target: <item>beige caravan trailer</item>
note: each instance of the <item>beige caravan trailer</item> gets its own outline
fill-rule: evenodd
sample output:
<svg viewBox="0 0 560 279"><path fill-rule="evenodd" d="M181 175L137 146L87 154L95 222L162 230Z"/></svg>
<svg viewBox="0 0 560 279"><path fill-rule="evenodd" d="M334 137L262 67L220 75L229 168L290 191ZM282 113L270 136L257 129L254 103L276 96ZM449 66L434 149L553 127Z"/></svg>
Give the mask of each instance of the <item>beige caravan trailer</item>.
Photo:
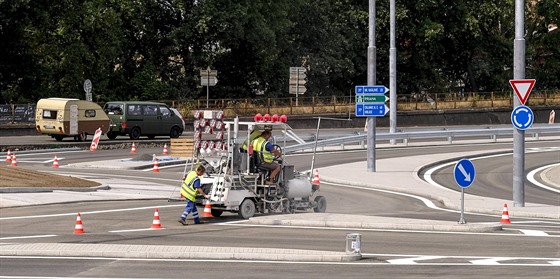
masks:
<svg viewBox="0 0 560 279"><path fill-rule="evenodd" d="M61 142L64 137L73 137L78 141L85 141L88 134L93 135L98 128L101 128L102 133L106 133L110 126L110 120L100 106L95 103L88 101L76 99L56 98L49 98L45 99L40 99L37 104L36 117L36 129L38 133L50 135L50 136Z"/></svg>

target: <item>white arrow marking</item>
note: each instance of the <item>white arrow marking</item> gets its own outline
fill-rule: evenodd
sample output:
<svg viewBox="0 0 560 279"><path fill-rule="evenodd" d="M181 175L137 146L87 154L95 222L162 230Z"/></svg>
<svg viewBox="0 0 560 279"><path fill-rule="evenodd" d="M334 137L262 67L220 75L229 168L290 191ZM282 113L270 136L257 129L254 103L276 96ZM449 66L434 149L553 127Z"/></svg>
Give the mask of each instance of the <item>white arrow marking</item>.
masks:
<svg viewBox="0 0 560 279"><path fill-rule="evenodd" d="M470 183L471 179L470 173L467 173L462 164L459 164L458 168L460 171L465 177L464 181L469 181Z"/></svg>
<svg viewBox="0 0 560 279"><path fill-rule="evenodd" d="M528 119L524 126L527 127L528 127L531 122L531 119L532 115L530 114L528 114Z"/></svg>
<svg viewBox="0 0 560 279"><path fill-rule="evenodd" d="M416 260L417 261L429 260L445 258L444 256L420 256L418 257L410 258L398 259L388 260L389 263L394 264L417 264Z"/></svg>

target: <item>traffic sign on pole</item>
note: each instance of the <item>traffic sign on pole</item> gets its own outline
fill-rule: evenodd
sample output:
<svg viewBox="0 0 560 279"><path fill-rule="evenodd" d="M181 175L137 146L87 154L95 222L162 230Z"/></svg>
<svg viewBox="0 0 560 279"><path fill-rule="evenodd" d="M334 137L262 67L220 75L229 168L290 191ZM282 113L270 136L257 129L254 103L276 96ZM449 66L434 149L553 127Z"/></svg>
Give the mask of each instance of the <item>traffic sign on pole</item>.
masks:
<svg viewBox="0 0 560 279"><path fill-rule="evenodd" d="M377 94L373 95L368 95L363 94L359 95L356 95L355 98L355 102L358 103L383 103L389 100L389 98L384 95Z"/></svg>
<svg viewBox="0 0 560 279"><path fill-rule="evenodd" d="M525 104L533 88L536 81L535 79L520 79L518 80L510 80L509 82L521 103L521 104Z"/></svg>
<svg viewBox="0 0 560 279"><path fill-rule="evenodd" d="M464 189L470 186L474 182L475 174L475 168L473 164L470 160L466 159L461 159L455 166L453 172L456 183L461 187L461 212L460 217L459 224L466 224L464 216Z"/></svg>
<svg viewBox="0 0 560 279"><path fill-rule="evenodd" d="M389 88L383 85L374 85L372 86L356 86L355 89L355 94L384 94L388 92L389 92Z"/></svg>
<svg viewBox="0 0 560 279"><path fill-rule="evenodd" d="M532 125L534 120L534 116L533 111L528 107L523 105L517 107L512 111L511 118L512 123L516 128L520 130L524 130L528 128Z"/></svg>
<svg viewBox="0 0 560 279"><path fill-rule="evenodd" d="M389 111L389 107L382 103L373 103L369 104L360 103L356 104L356 108L355 115L358 117L374 117L385 116Z"/></svg>
<svg viewBox="0 0 560 279"><path fill-rule="evenodd" d="M473 183L475 176L475 169L473 164L470 160L466 159L462 159L455 165L454 172L454 177L456 182L459 186L464 188L468 187Z"/></svg>

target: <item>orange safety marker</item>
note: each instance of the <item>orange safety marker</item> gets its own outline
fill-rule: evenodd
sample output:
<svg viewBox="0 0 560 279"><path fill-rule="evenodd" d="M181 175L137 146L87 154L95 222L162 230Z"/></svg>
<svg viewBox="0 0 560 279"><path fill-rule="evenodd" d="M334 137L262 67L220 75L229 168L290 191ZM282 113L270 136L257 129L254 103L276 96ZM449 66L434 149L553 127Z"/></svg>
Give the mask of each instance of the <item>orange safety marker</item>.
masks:
<svg viewBox="0 0 560 279"><path fill-rule="evenodd" d="M12 167L16 167L17 166L16 157L16 153L14 153L16 152L12 153L11 158L11 165Z"/></svg>
<svg viewBox="0 0 560 279"><path fill-rule="evenodd" d="M158 160L156 157L153 167L152 172L160 172L159 167Z"/></svg>
<svg viewBox="0 0 560 279"><path fill-rule="evenodd" d="M8 163L11 163L11 154L10 150L8 150L5 161Z"/></svg>
<svg viewBox="0 0 560 279"><path fill-rule="evenodd" d="M54 168L59 168L59 164L57 155L55 154L52 166Z"/></svg>
<svg viewBox="0 0 560 279"><path fill-rule="evenodd" d="M318 169L315 169L314 174L313 181L312 179L312 184L319 185L320 185L320 183Z"/></svg>
<svg viewBox="0 0 560 279"><path fill-rule="evenodd" d="M74 234L81 234L85 233L82 222L80 213L78 211L78 213L74 230Z"/></svg>
<svg viewBox="0 0 560 279"><path fill-rule="evenodd" d="M99 143L100 137L102 133L102 132L101 128L98 128L95 133L90 146L90 151L92 152L96 151Z"/></svg>
<svg viewBox="0 0 560 279"><path fill-rule="evenodd" d="M211 213L211 205L209 200L207 200L202 214L202 217L213 217L213 215Z"/></svg>
<svg viewBox="0 0 560 279"><path fill-rule="evenodd" d="M508 203L504 204L503 212L502 213L502 217L500 223L505 224L510 224L511 222L509 216L507 205L507 204Z"/></svg>
<svg viewBox="0 0 560 279"><path fill-rule="evenodd" d="M165 144L163 150L162 154L164 155L168 155L168 149L167 144Z"/></svg>
<svg viewBox="0 0 560 279"><path fill-rule="evenodd" d="M159 216L159 212L157 208L156 208L154 212L153 222L152 223L151 228L154 229L159 229L164 228L161 225Z"/></svg>
<svg viewBox="0 0 560 279"><path fill-rule="evenodd" d="M132 154L136 154L137 152L135 143L133 141L131 151Z"/></svg>

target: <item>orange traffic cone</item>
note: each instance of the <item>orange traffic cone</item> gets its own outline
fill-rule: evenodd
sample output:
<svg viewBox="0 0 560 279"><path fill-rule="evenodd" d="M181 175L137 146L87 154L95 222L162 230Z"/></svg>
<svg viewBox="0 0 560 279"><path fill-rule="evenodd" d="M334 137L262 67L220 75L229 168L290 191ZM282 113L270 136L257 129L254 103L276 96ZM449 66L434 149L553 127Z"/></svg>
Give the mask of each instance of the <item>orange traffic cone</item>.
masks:
<svg viewBox="0 0 560 279"><path fill-rule="evenodd" d="M156 157L153 167L152 172L160 172L159 169L158 159Z"/></svg>
<svg viewBox="0 0 560 279"><path fill-rule="evenodd" d="M85 233L82 222L80 213L78 213L75 226L74 233L75 234L81 234Z"/></svg>
<svg viewBox="0 0 560 279"><path fill-rule="evenodd" d="M136 148L136 146L134 142L132 144L131 152L132 154L136 154L137 153Z"/></svg>
<svg viewBox="0 0 560 279"><path fill-rule="evenodd" d="M12 167L16 167L17 165L16 158L16 154L14 153L16 152L12 153L11 158L11 165Z"/></svg>
<svg viewBox="0 0 560 279"><path fill-rule="evenodd" d="M213 215L211 213L211 205L209 200L207 200L202 214L202 217L213 217Z"/></svg>
<svg viewBox="0 0 560 279"><path fill-rule="evenodd" d="M503 212L502 213L502 217L500 223L506 224L510 224L511 222L509 216L507 205L507 204L508 203L504 204Z"/></svg>
<svg viewBox="0 0 560 279"><path fill-rule="evenodd" d="M314 174L313 181L312 179L312 184L316 185L320 185L319 174L317 169L315 169Z"/></svg>
<svg viewBox="0 0 560 279"><path fill-rule="evenodd" d="M165 144L163 149L163 153L161 154L165 155L168 155L168 149L167 144Z"/></svg>
<svg viewBox="0 0 560 279"><path fill-rule="evenodd" d="M52 166L54 168L59 168L59 164L58 159L56 154L55 154Z"/></svg>
<svg viewBox="0 0 560 279"><path fill-rule="evenodd" d="M156 208L154 212L153 222L151 226L152 229L159 229L164 228L161 225L159 216L159 212L157 208Z"/></svg>
<svg viewBox="0 0 560 279"><path fill-rule="evenodd" d="M11 163L11 153L9 149L6 156L6 160L5 161L9 163Z"/></svg>

